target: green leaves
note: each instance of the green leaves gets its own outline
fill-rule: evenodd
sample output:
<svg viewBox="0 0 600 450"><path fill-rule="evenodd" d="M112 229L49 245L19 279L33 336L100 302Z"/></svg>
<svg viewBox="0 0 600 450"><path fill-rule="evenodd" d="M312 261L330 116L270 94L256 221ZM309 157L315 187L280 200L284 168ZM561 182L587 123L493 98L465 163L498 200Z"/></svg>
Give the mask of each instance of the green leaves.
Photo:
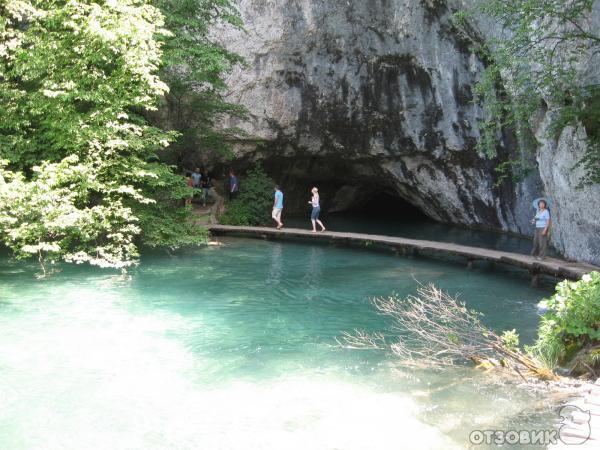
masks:
<svg viewBox="0 0 600 450"><path fill-rule="evenodd" d="M535 354L550 355L556 360L566 357L567 347L578 349L588 344L596 344L600 342L600 272L593 272L576 282L564 281L557 285L555 294L544 302L548 310L542 317L538 333L538 341L528 350Z"/></svg>
<svg viewBox="0 0 600 450"><path fill-rule="evenodd" d="M244 63L240 56L229 51L211 39L209 31L212 26L242 27L241 19L233 1L229 0L155 0L151 2L164 13L167 28L173 33L164 38L164 64L161 75L170 88L170 93L164 97L168 105L161 112L168 117L161 117L157 122L163 121L180 133L181 137L174 145L174 153L180 155L176 163L181 163L182 159L195 160L201 159L196 152L210 153L222 156L231 156L232 150L229 142L244 134L236 128L222 128L223 118L230 117L244 118L246 113L245 108L225 101L223 96L226 85L224 77L235 67Z"/></svg>
<svg viewBox="0 0 600 450"><path fill-rule="evenodd" d="M239 197L228 205L226 213L220 217L221 224L251 226L264 225L269 222L273 204L275 182L270 178L266 174L260 165L258 165L248 171L247 177L243 179L240 185L240 193Z"/></svg>
<svg viewBox="0 0 600 450"><path fill-rule="evenodd" d="M102 8L92 1L46 3L41 1L19 2L11 0L7 4L17 11L7 23L7 31L0 39L6 46L8 55L0 63L3 76L0 96L9 107L0 111L0 152L10 159L11 167L23 169L40 160L40 149L45 159L57 160L70 154L85 155L92 140L112 137L107 125L117 121L119 114L137 115L134 110L154 108L158 97L167 91L166 85L158 78L157 70L161 60L160 45L156 38L164 34L162 17L159 11L142 2L120 1L109 7ZM140 141L147 137L139 130L131 130L130 137L136 136ZM17 17L23 17L28 27L21 27ZM141 146L153 144L151 138Z"/></svg>
<svg viewBox="0 0 600 450"><path fill-rule="evenodd" d="M568 125L583 124L587 132L588 150L580 164L586 173L581 185L600 182L600 135L597 131L600 127L600 112L598 86L584 77L578 67L589 63L591 56L600 49L600 34L590 26L588 18L595 0L516 0L508 2L504 0L491 0L480 3L480 10L503 26L502 36L487 43L483 50L488 64L475 90L475 98L483 105L486 115L480 126L482 137L479 143L479 151L491 157L496 157L496 149L502 138L501 130L510 129L516 133L521 148L525 150L536 150L537 144L528 124L542 105L547 106L553 111L554 121L549 131L552 137ZM504 173L517 167L514 163L499 168ZM456 15L455 20L458 25L465 19L465 13Z"/></svg>
<svg viewBox="0 0 600 450"><path fill-rule="evenodd" d="M516 329L504 331L501 337L504 346L508 349L512 351L519 351L519 335L516 331Z"/></svg>
<svg viewBox="0 0 600 450"><path fill-rule="evenodd" d="M4 243L11 248L17 257L24 258L34 255L42 261L46 259L53 261L61 259L71 262L86 262L103 267L125 267L132 264L137 252L133 241L140 231L136 218L120 199L93 205L89 199L96 188L93 169L89 165L81 164L77 156L72 155L57 163L45 162L33 168L36 175L32 180L26 180L22 174L0 168L0 223Z"/></svg>
<svg viewBox="0 0 600 450"><path fill-rule="evenodd" d="M137 262L139 242L145 241L152 245L175 246L203 241L205 234L190 227L188 211L179 204L185 189L183 178L174 174L171 168L159 163L156 152L174 140L177 135L149 125L141 113L156 108L159 98L167 93L168 88L158 75L162 59L162 41L170 35L163 27L164 18L160 11L143 0L123 0L97 3L90 0L60 1L31 0L27 1L6 0L0 6L0 123L0 238L18 257L36 256L41 260L62 260L108 267L125 268Z"/></svg>

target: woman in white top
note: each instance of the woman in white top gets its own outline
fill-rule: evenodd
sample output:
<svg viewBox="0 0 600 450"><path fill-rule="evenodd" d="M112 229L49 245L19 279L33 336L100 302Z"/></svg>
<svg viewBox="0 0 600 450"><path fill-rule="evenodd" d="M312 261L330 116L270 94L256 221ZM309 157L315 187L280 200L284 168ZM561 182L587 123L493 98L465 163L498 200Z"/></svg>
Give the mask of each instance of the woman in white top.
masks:
<svg viewBox="0 0 600 450"><path fill-rule="evenodd" d="M317 188L313 187L311 191L312 195L311 199L308 203L312 205L311 219L312 225L312 231L316 233L316 224L318 223L321 228L321 231L325 231L326 229L323 224L319 219L320 209L320 199Z"/></svg>
<svg viewBox="0 0 600 450"><path fill-rule="evenodd" d="M541 198L538 203L538 208L535 216L532 222L535 226L534 241L533 248L531 254L534 257L539 260L545 258L548 244L549 231L551 224L551 219L550 214L547 208L547 202Z"/></svg>

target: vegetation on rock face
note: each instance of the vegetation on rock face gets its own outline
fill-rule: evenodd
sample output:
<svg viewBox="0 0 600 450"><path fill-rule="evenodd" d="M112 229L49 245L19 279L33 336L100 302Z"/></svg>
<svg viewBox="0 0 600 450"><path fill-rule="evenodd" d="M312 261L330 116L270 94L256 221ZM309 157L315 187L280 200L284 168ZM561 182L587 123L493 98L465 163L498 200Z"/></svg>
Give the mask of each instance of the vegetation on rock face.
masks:
<svg viewBox="0 0 600 450"><path fill-rule="evenodd" d="M216 127L216 121L225 117L245 118L245 109L241 106L224 101L223 95L226 85L223 76L232 70L234 66L243 64L242 58L211 39L209 32L213 26L226 26L240 28L242 24L238 11L231 0L153 0L152 4L161 10L165 18L165 26L171 33L166 39L162 48L164 64L160 75L169 87L169 91L164 97L166 104L161 109L157 122L166 122L168 126L179 133L179 138L174 142L165 158L181 166L188 167L197 160L202 152L212 155L222 155L229 156L231 152L230 142L241 135L241 130Z"/></svg>
<svg viewBox="0 0 600 450"><path fill-rule="evenodd" d="M587 349L589 354L593 354L595 349L600 349L600 272L593 272L576 282L564 281L556 285L556 293L541 304L547 308L547 312L542 316L538 332L538 339L535 344L527 349L530 354L552 369L559 365L567 365L581 349ZM595 366L600 368L600 357L598 361L588 360L589 370L593 371Z"/></svg>
<svg viewBox="0 0 600 450"><path fill-rule="evenodd" d="M264 225L268 223L270 219L270 214L273 203L275 182L270 178L266 174L260 165L259 165L248 171L247 175L240 184L240 196L229 204L226 211L219 219L220 223L228 225L253 226Z"/></svg>
<svg viewBox="0 0 600 450"><path fill-rule="evenodd" d="M180 199L190 194L182 179L158 160L156 153L176 136L149 125L142 115L145 110L156 109L159 98L169 90L158 74L162 56L161 43L170 33L165 29L163 16L157 8L141 0L126 0L99 2L75 1L7 0L0 4L0 223L0 240L19 257L36 256L41 260L61 260L114 267L126 267L136 262L138 243L176 246L184 243L201 241L205 236L187 225L186 212L177 206Z"/></svg>
<svg viewBox="0 0 600 450"><path fill-rule="evenodd" d="M548 138L555 137L567 125L582 124L587 134L588 143L586 153L579 163L585 170L585 176L581 181L582 185L600 182L600 86L586 65L593 60L593 55L600 50L600 34L591 25L589 18L595 0L517 0L511 1L492 0L481 2L480 9L487 15L500 23L504 30L502 36L483 45L479 50L488 64L474 93L484 106L487 118L481 125L482 136L478 149L491 156L495 156L502 129L506 127L515 131L523 148L534 149L537 144L528 124L540 108L546 108L553 115ZM518 169L512 162L500 166L500 170L512 167ZM457 14L458 19L464 18L464 14Z"/></svg>

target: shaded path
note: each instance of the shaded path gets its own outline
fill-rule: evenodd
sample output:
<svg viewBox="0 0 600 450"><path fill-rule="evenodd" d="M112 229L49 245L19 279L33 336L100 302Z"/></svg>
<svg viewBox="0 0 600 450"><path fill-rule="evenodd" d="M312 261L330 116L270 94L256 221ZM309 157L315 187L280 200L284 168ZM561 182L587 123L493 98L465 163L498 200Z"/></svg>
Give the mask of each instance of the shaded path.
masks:
<svg viewBox="0 0 600 450"><path fill-rule="evenodd" d="M280 230L263 227L248 227L217 225L211 225L207 228L214 234L219 235L227 234L261 238L269 237L280 238L306 238L324 241L346 243L378 244L390 247L404 254L410 254L421 253L437 255L448 255L464 257L470 269L475 261L482 260L511 265L527 270L532 274L533 282L537 283L539 275L547 275L576 280L585 274L600 268L589 264L567 261L555 258L549 258L539 261L531 256L509 252L436 241L410 239L399 237L343 232L333 232L329 231L316 233L306 230L287 228Z"/></svg>

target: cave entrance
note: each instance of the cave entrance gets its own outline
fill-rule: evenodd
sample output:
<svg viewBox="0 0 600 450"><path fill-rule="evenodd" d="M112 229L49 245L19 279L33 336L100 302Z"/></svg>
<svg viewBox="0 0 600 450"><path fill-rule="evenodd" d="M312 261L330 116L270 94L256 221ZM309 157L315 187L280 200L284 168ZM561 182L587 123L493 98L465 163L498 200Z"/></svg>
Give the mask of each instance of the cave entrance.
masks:
<svg viewBox="0 0 600 450"><path fill-rule="evenodd" d="M431 219L416 205L398 191L398 187L391 183L386 173L378 166L365 161L357 161L335 157L304 157L290 158L272 157L263 159L262 164L266 171L283 189L285 200L284 223L289 226L306 226L310 212L309 202L311 186L317 186L321 194L322 218L329 223L331 228L340 231L351 231L374 234L391 233L398 234L406 225L417 230L421 227L437 223ZM414 190L407 186L405 191L410 193Z"/></svg>
<svg viewBox="0 0 600 450"><path fill-rule="evenodd" d="M387 192L376 191L357 205L339 214L348 214L361 217L372 217L372 219L417 222L424 222L431 223L433 220L428 217L417 207L398 196Z"/></svg>
<svg viewBox="0 0 600 450"><path fill-rule="evenodd" d="M326 210L322 217L328 227L337 231L343 231L369 234L390 235L403 235L413 237L420 237L422 233L428 234L430 230L436 228L440 225L428 217L418 208L395 193L383 190L373 189L367 193L345 208L331 211Z"/></svg>
<svg viewBox="0 0 600 450"><path fill-rule="evenodd" d="M477 246L529 253L531 245L529 240L495 233L453 226L441 219L433 220L423 210L436 211L435 206L427 204L418 187L419 180L411 179L400 180L389 175L380 164L374 164L366 160L343 159L338 156L304 156L286 157L270 155L259 160L268 175L281 186L285 195L283 221L286 227L310 229L310 188L317 185L321 194L322 218L327 228L332 231L348 232L405 237L406 238L450 242L465 245ZM240 176L243 190L244 176L248 169L256 164L256 160L238 160L233 167ZM231 166L222 164L215 167L213 173L217 177L221 174L224 188L227 189L227 173Z"/></svg>

